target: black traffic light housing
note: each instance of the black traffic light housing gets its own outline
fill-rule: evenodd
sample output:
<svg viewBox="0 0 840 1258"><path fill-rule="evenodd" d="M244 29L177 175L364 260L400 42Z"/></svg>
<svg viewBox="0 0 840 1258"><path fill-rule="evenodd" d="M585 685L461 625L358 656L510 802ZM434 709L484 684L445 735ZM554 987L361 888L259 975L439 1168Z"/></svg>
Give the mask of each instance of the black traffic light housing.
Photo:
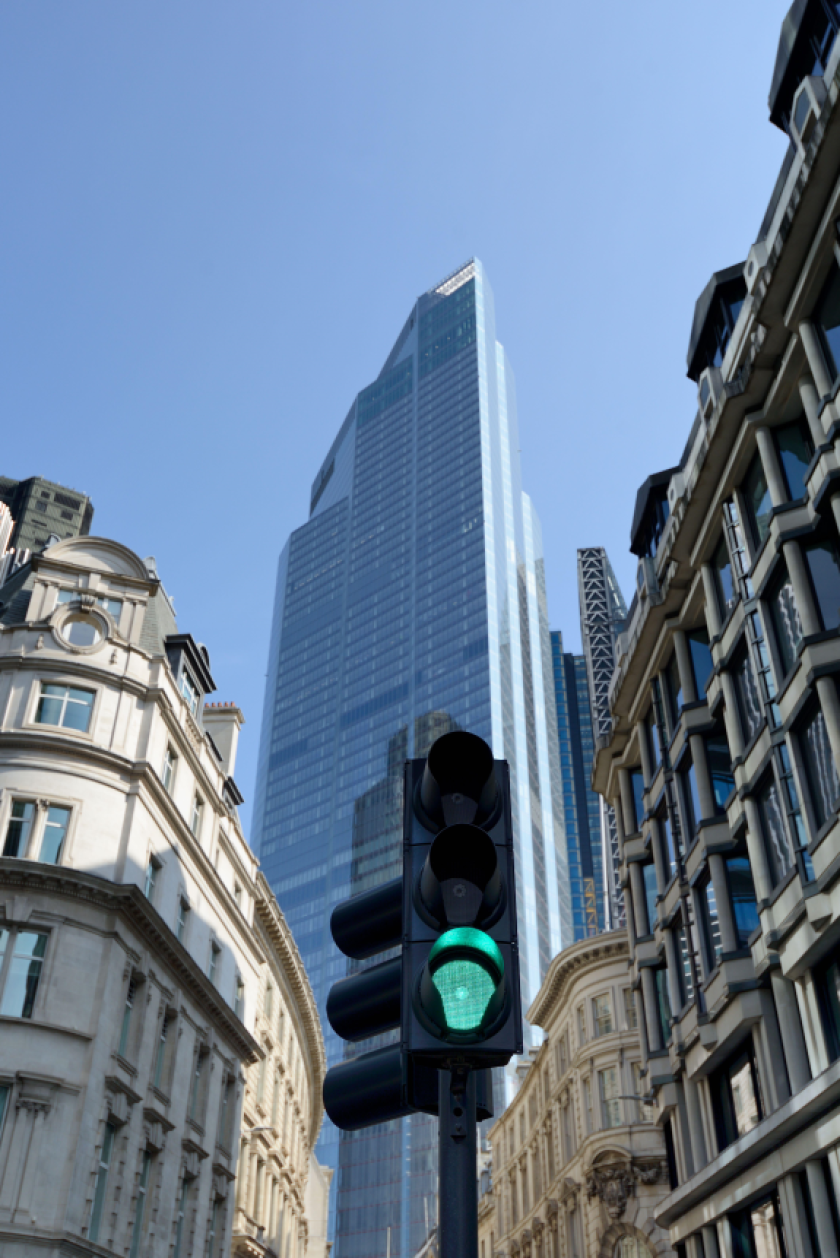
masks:
<svg viewBox="0 0 840 1258"><path fill-rule="evenodd" d="M404 839L402 993L401 1027L404 1046L411 1061L449 1069L461 1065L475 1070L503 1065L523 1049L509 771L506 761L494 761L489 746L473 734L456 730L437 739L426 760L417 759L406 763Z"/></svg>

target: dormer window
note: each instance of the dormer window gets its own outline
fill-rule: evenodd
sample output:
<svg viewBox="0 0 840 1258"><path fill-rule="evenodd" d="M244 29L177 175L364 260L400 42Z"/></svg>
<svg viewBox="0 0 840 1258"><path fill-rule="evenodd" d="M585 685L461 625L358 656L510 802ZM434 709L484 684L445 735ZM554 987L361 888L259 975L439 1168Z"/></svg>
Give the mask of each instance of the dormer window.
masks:
<svg viewBox="0 0 840 1258"><path fill-rule="evenodd" d="M807 76L821 76L825 74L835 37L840 27L840 4L835 0L809 0L806 4L793 6L784 21L770 94L770 119L780 129L791 132L791 121L796 129L794 98L800 85Z"/></svg>
<svg viewBox="0 0 840 1258"><path fill-rule="evenodd" d="M215 691L215 684L211 675L209 665L209 655L205 647L195 642L189 634L170 635L165 642L166 655L179 693L185 700L194 719L198 719L200 706L207 695Z"/></svg>

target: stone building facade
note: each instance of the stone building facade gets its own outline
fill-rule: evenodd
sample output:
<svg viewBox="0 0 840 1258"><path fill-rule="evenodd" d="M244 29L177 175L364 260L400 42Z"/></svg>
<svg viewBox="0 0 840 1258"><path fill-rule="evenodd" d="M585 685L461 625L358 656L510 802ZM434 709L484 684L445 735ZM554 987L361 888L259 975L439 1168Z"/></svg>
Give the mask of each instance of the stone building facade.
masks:
<svg viewBox="0 0 840 1258"><path fill-rule="evenodd" d="M696 305L689 351L689 375L697 383L698 409L679 465L651 475L638 493L630 547L639 557L637 594L618 645L611 695L612 724L596 753L595 786L617 811L634 985L642 1012L644 1074L670 1154L671 1191L655 1215L679 1253L696 1258L809 1258L840 1253L840 824L840 638L840 53L838 5L798 0L785 20L771 92L771 119L789 133L790 144L759 234L743 264L715 273Z"/></svg>
<svg viewBox="0 0 840 1258"><path fill-rule="evenodd" d="M246 1069L265 1060L265 1032L257 1012L271 981L289 1012L283 1066L291 1068L297 1149L289 1153L290 1190L298 1220L309 1147L319 1117L323 1060L314 1005L295 949L240 828L234 768L241 714L235 706L204 707L214 687L207 650L179 629L154 564L110 540L83 536L54 544L9 579L0 592L0 1252L7 1258L68 1254L146 1258L220 1258L230 1252L235 1212L235 1178ZM295 1223L282 1258L303 1258L307 1231Z"/></svg>
<svg viewBox="0 0 840 1258"><path fill-rule="evenodd" d="M479 1258L674 1258L666 1232L655 1223L654 1212L668 1191L666 1148L650 1107L641 1099L643 1062L635 998L628 973L629 953L626 931L614 931L575 944L555 957L527 1017L545 1032L545 1040L519 1067L521 1085L515 1099L489 1132L492 1149L493 1209L480 1210Z"/></svg>

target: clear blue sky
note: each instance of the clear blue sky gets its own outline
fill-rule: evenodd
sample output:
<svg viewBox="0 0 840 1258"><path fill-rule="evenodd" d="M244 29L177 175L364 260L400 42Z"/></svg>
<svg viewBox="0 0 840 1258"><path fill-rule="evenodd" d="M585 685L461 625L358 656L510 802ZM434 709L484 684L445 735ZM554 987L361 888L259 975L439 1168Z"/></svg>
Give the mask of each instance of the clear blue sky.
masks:
<svg viewBox="0 0 840 1258"><path fill-rule="evenodd" d="M90 493L96 507L94 530L154 556L178 610L180 628L207 642L221 699L237 700L247 715L236 779L252 796L276 560L287 534L307 518L310 484L356 392L374 378L416 297L471 255L482 257L496 294L497 327L517 377L524 482L543 522L551 623L579 645L575 552L578 545L606 545L629 600L636 568L627 548L635 490L649 473L677 462L692 422L696 395L684 367L694 301L713 271L743 259L756 236L786 144L767 121L767 97L786 0L573 4L566 0L306 0L4 0L0 10L0 359L1 473L21 478L37 473Z"/></svg>

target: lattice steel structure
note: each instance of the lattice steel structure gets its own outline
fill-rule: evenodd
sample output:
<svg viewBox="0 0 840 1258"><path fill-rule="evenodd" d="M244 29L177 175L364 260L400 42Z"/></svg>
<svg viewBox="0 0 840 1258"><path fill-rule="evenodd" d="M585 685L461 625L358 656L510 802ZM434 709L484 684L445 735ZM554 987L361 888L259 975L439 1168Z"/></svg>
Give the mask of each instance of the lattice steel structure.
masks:
<svg viewBox="0 0 840 1258"><path fill-rule="evenodd" d="M592 720L595 737L611 733L611 719L609 705L609 687L615 664L615 643L627 617L627 609L605 549L600 547L578 549L578 580L582 641L589 683ZM614 810L601 798L601 834L604 893L608 930L625 926L624 900L619 880L620 852Z"/></svg>

